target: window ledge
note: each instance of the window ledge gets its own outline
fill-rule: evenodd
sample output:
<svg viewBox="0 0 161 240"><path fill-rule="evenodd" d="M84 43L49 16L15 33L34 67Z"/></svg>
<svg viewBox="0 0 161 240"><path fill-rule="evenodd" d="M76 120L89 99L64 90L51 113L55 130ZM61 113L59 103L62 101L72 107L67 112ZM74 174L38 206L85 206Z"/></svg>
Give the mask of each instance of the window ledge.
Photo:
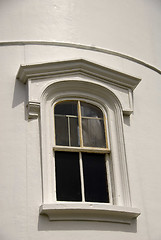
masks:
<svg viewBox="0 0 161 240"><path fill-rule="evenodd" d="M59 221L68 221L72 220L85 221L97 221L110 222L123 223L130 224L132 220L137 218L140 214L140 210L136 208L118 206L106 204L98 203L70 203L62 202L64 203L46 204L41 205L39 210L41 215L44 214L48 216L50 221L54 221L52 220Z"/></svg>

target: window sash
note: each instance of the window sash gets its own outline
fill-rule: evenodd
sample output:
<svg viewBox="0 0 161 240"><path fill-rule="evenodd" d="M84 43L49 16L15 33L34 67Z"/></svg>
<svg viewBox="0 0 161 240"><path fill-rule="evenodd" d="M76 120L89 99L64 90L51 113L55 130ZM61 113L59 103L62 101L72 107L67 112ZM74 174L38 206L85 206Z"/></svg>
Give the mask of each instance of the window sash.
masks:
<svg viewBox="0 0 161 240"><path fill-rule="evenodd" d="M55 168L56 174L56 201L92 202L105 203L111 203L111 194L109 184L109 166L107 154L87 153L88 152L83 153L65 152L66 153L56 151L54 155L55 155L55 160L56 164ZM76 166L76 168L72 169Z"/></svg>
<svg viewBox="0 0 161 240"><path fill-rule="evenodd" d="M89 150L89 148L90 148L96 151L99 151L99 149L105 150L105 149L109 150L108 148L107 133L106 118L102 111L102 117L103 118L98 117L84 116L82 116L81 111L81 102L84 103L86 101L80 100L71 100L71 103L73 101L77 102L78 113L77 116L66 114L68 115L55 114L54 112L54 126L55 132L54 130L55 135L54 142L55 142L54 147L63 146L68 149L68 147L71 147L71 149L78 147L80 147L80 149L85 149ZM60 116L67 120L67 127L66 132L64 138L68 138L69 139L64 142L68 142L65 144L57 141L58 137L58 132L56 128L56 118ZM89 131L93 132L92 131L92 124L94 128L94 126L96 123L96 121L99 126L100 124L101 135L100 133L98 138L97 134L91 133L93 134L92 138L95 139L95 142L91 143L91 147L89 144L87 147L87 140L85 145L83 142L85 141L86 134L85 133L89 134ZM78 118L78 130L76 134L78 139L76 144L76 139L74 144L72 144L71 128L70 126L73 118L75 119ZM85 120L90 123L89 124L89 128L85 129L83 129L83 123ZM102 146L96 143L100 142L99 140L103 141L102 142ZM96 106L93 104L91 104L91 106ZM67 102L70 102L70 100L67 100ZM63 135L63 132L60 134ZM59 104L59 102L55 105ZM65 99L64 102L66 102ZM94 122L92 121L95 120Z"/></svg>
<svg viewBox="0 0 161 240"><path fill-rule="evenodd" d="M109 157L110 149L108 148L107 139L107 125L106 127L107 121L105 115L101 109L100 107L99 109L102 113L102 117L88 116L82 116L81 111L81 102L85 102L86 104L86 101L80 100L74 100L77 104L77 115L63 114L54 114L54 116L57 116L64 117L67 119L68 125L67 123L68 128L66 132L70 132L69 133L67 137L69 142L68 146L64 145L60 145L56 144L56 133L55 136L55 143L53 146L53 151L56 152L70 152L72 153L77 152L79 156L80 176L81 182L80 180L81 186L81 195L82 199L81 202L87 202L85 198L85 185L83 171L83 158L82 160L83 153L86 154L90 153L95 154L100 154L104 155L105 160L106 178L107 190L108 200L104 202L108 203L112 203L112 196L110 183L109 178L110 178L109 173L110 175L109 164ZM104 139L103 139L105 143L103 147L97 146L84 146L83 141L83 129L82 121L84 121L85 120L92 121L94 120L99 121L103 121L102 128L103 133L104 131ZM71 119L78 119L77 136L78 134L78 146L72 146L71 141ZM56 201L60 201L58 200L56 195L55 195L56 199ZM55 132L56 132L56 128L54 123ZM93 106L98 107L93 104L90 105ZM57 190L55 188L55 194L56 194ZM59 102L55 103L59 105ZM56 104L53 108L55 109ZM65 103L67 101L65 100L64 100ZM54 121L55 121L55 117L54 117Z"/></svg>

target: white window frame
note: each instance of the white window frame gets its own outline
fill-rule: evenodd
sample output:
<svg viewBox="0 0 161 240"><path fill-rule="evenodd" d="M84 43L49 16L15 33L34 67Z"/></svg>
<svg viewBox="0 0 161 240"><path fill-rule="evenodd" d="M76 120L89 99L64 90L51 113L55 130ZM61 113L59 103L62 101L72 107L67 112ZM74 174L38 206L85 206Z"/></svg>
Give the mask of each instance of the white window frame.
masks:
<svg viewBox="0 0 161 240"><path fill-rule="evenodd" d="M81 99L79 94L79 97L65 97L61 98L53 104L52 108L54 109L55 105L60 102L74 100L79 101L86 102L94 106L96 106L102 111L104 120L104 130L105 134L106 148L96 147L84 147L86 146L81 147L61 146L56 145L55 138L54 118L54 110L53 113L53 121L52 119L53 124L51 127L53 133L52 137L53 136L52 142L54 143L53 146L53 151L64 151L77 152L79 153L84 152L97 153L101 153L105 154L106 167L107 175L108 192L109 198L109 203L106 204L112 205L114 204L113 197L111 178L112 173L110 173L110 168L112 172L112 169L110 157L110 144L108 130L107 132L108 126L108 118L107 113L103 107L97 102L94 101L90 99L90 100L84 97L82 98ZM84 188L84 183L83 185L84 179L82 169L82 161L80 161L81 181L82 199L82 203L88 203L85 201ZM56 200L56 190L54 193L54 202L59 202L57 201ZM54 183L56 178L54 175ZM54 171L52 172L55 172L55 166L52 167L54 167ZM54 189L56 189L56 186L54 186ZM89 203L92 204L93 204L93 202Z"/></svg>
<svg viewBox="0 0 161 240"><path fill-rule="evenodd" d="M22 83L27 83L28 89L28 117L34 119L39 118L40 123L40 127L42 166L42 180L43 184L42 188L43 202L40 208L40 214L47 214L50 220L80 220L107 221L129 223L140 214L140 210L132 207L130 193L124 137L123 130L123 114L131 115L133 108L132 94L134 89L140 81L140 79L93 63L82 59L76 59L67 61L21 66L18 73L17 77ZM111 152L109 159L112 163L110 166L110 175L112 202L108 203L66 202L56 202L55 197L56 188L55 184L53 152L54 133L53 116L53 104L64 99L75 99L84 99L87 101L95 102L103 109L108 117L109 139Z"/></svg>

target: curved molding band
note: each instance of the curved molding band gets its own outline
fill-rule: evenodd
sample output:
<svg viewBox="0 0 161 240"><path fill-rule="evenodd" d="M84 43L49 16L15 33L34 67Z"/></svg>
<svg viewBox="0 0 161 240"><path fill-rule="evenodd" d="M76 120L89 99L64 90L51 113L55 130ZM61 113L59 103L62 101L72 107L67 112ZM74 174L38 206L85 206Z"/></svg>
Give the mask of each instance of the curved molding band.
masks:
<svg viewBox="0 0 161 240"><path fill-rule="evenodd" d="M58 46L74 48L81 49L85 50L98 52L115 56L125 59L130 60L128 61L134 62L138 64L148 68L160 74L161 74L161 70L150 64L145 62L146 61L141 60L125 54L107 49L99 47L92 46L88 45L80 44L65 42L48 41L34 40L30 40L28 41L6 41L0 42L0 46L11 46L18 45L22 46L29 45L43 45Z"/></svg>

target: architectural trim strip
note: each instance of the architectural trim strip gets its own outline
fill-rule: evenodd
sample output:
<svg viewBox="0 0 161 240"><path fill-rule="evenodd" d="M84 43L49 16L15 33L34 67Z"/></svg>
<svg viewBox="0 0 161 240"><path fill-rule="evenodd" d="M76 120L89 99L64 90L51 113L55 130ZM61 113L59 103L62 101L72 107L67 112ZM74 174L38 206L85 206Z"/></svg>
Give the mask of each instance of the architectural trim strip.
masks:
<svg viewBox="0 0 161 240"><path fill-rule="evenodd" d="M103 53L119 57L125 59L130 60L128 61L134 62L138 64L148 68L160 74L161 74L161 70L158 68L144 61L133 57L122 53L111 50L93 46L80 44L65 42L48 41L34 40L30 40L28 41L6 41L0 42L0 47L3 46L11 46L15 45L19 46L19 45L23 46L28 45L43 45L58 46L75 48L80 49L92 51Z"/></svg>

